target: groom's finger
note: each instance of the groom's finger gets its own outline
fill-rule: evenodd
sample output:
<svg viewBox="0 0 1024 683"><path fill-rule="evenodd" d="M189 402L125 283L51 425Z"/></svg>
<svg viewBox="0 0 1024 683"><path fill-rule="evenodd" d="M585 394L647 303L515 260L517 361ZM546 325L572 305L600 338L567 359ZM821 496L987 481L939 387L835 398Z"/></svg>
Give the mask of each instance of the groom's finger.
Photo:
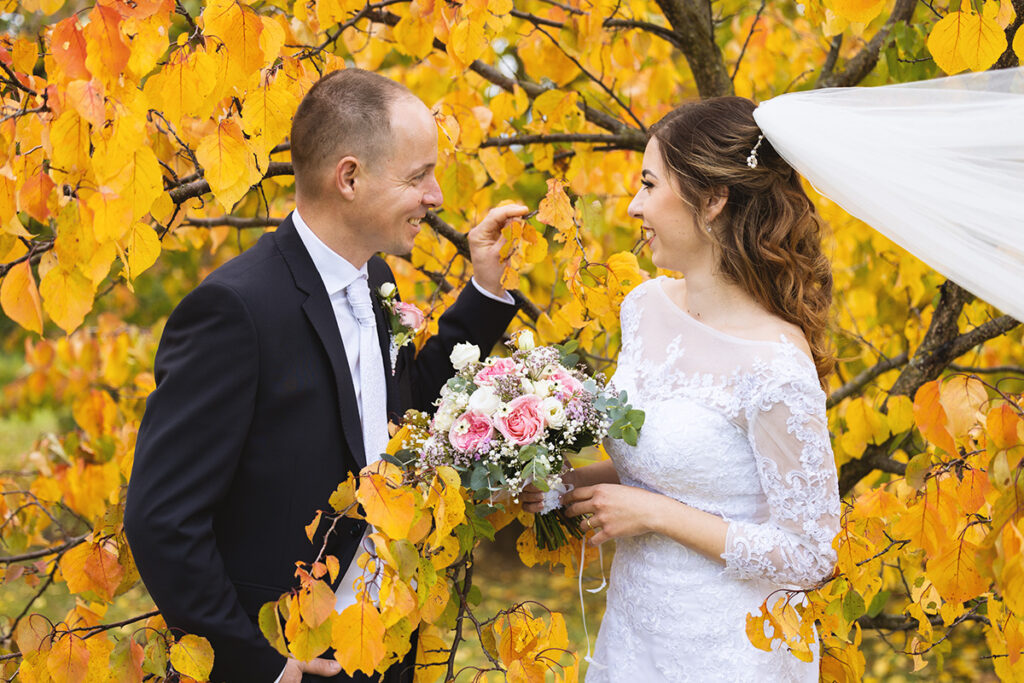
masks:
<svg viewBox="0 0 1024 683"><path fill-rule="evenodd" d="M341 669L340 665L337 661L321 658L317 658L307 662L299 662L304 673L312 674L317 676L328 677L337 675Z"/></svg>

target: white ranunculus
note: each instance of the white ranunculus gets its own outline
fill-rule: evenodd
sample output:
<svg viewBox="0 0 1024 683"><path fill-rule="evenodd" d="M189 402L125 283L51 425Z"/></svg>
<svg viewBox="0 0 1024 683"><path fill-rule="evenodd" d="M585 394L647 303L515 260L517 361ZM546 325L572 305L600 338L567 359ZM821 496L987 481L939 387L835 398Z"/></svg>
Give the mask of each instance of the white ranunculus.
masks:
<svg viewBox="0 0 1024 683"><path fill-rule="evenodd" d="M529 351L535 348L535 340L532 331L527 329L519 332L516 343L519 350L525 351Z"/></svg>
<svg viewBox="0 0 1024 683"><path fill-rule="evenodd" d="M379 291L380 295L386 299L391 297L395 293L396 289L395 284L388 282L386 282L380 286Z"/></svg>
<svg viewBox="0 0 1024 683"><path fill-rule="evenodd" d="M495 412L501 403L501 400L491 387L484 386L479 388L470 396L468 404L469 409L475 412L490 416Z"/></svg>
<svg viewBox="0 0 1024 683"><path fill-rule="evenodd" d="M460 371L471 363L479 361L480 357L480 349L475 345L467 343L460 343L455 345L450 357L452 364L455 369Z"/></svg>
<svg viewBox="0 0 1024 683"><path fill-rule="evenodd" d="M521 380L521 386L524 394L530 394L534 393L534 386L532 381L524 377Z"/></svg>
<svg viewBox="0 0 1024 683"><path fill-rule="evenodd" d="M447 432L453 425L455 418L454 412L446 409L441 409L435 414L434 421L434 430L440 432Z"/></svg>
<svg viewBox="0 0 1024 683"><path fill-rule="evenodd" d="M562 428L566 421L565 409L559 399L552 397L544 399L541 403L540 408L541 413L549 427L556 429Z"/></svg>
<svg viewBox="0 0 1024 683"><path fill-rule="evenodd" d="M551 395L553 388L553 383L549 380L541 380L533 381L533 393L541 398L545 398Z"/></svg>

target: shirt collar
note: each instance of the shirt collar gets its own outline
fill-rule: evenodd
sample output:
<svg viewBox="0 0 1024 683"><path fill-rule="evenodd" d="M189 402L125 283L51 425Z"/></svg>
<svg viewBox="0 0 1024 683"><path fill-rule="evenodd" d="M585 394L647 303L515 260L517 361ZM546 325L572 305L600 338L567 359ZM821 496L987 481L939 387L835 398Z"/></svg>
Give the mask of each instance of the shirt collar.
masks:
<svg viewBox="0 0 1024 683"><path fill-rule="evenodd" d="M322 280L329 296L344 290L355 280L359 277L368 275L367 264L357 269L354 265L338 254L320 240L295 209L292 215L294 225Z"/></svg>

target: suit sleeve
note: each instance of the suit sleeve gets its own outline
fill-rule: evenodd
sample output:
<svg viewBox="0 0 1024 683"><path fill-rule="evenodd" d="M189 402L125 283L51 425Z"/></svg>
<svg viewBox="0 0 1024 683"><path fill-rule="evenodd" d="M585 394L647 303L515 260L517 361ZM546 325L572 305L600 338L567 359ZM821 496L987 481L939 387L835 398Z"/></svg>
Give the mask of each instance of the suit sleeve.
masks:
<svg viewBox="0 0 1024 683"><path fill-rule="evenodd" d="M125 531L142 579L170 627L208 638L215 651L214 680L272 682L287 660L271 647L243 610L218 549L213 528L214 517L225 498L237 469L254 410L258 376L258 339L244 302L231 288L206 282L187 296L169 318L156 356L156 389L149 397L137 440L135 457L125 505Z"/></svg>
<svg viewBox="0 0 1024 683"><path fill-rule="evenodd" d="M519 306L498 301L483 294L472 284L467 284L456 301L440 318L438 333L426 342L417 355L411 369L413 376L413 402L417 409L433 412L432 402L439 396L442 385L455 373L449 358L455 344L464 342L474 344L480 348L482 356L486 357L502 335L519 310Z"/></svg>

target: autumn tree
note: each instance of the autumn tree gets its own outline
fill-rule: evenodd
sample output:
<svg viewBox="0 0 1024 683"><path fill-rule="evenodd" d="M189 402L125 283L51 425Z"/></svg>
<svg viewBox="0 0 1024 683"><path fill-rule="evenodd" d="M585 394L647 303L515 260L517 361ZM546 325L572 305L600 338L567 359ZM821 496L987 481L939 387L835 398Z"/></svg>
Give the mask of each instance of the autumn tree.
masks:
<svg viewBox="0 0 1024 683"><path fill-rule="evenodd" d="M0 473L0 561L7 583L25 586L25 601L0 619L0 661L5 677L26 680L141 680L144 675L205 677L211 654L199 638L167 632L155 611L105 619L139 582L121 527L124 493L162 321L173 305L205 275L280 221L294 203L287 130L301 95L325 72L355 64L399 79L434 108L441 135L439 174L446 208L428 216L411 255L391 259L403 297L430 305L432 325L472 274L463 231L502 199L526 200L540 209L535 219L510 227L508 284L523 307L519 322L546 344L574 340L590 368L611 371L619 344L617 311L624 294L653 271L627 212L649 126L684 99L736 93L760 101L790 90L896 82L1017 65L1024 55L1024 1L807 0L803 3L675 0L470 0L461 3L427 0L103 1L74 7L59 0L7 2L0 54L0 291L6 349L24 349L24 370L3 391L5 413L27 415L47 409L69 417L58 434L43 436L13 471ZM822 197L815 201L832 228L829 246L836 278L834 339L840 365L830 384L829 412L845 508L836 576L809 595L773 596L750 619L749 636L760 647L781 638L796 656L808 657L818 622L824 678L856 681L865 673L864 631L878 632L916 668L942 666L958 633L973 632L985 641L987 663L1003 681L1024 677L1024 506L1021 330L1018 323L934 272ZM470 603L473 546L515 512L478 510L454 480L409 478L396 468L372 475L387 497L372 502L363 481L342 483L325 516L353 514L357 501L384 535L391 583L380 608L359 607L362 631L326 608L323 578L337 573L329 558L300 569L301 588L268 607L264 631L279 648L314 655L333 642L376 643L353 649L346 663L369 670L388 661L412 626L421 626L422 679L454 674L452 649L472 627L489 659L478 666L523 681L577 675L574 656L549 665L548 649L567 647L561 617L519 607L477 620ZM39 601L58 583L76 597L67 615L39 615ZM525 534L521 550L530 562L543 559Z"/></svg>

